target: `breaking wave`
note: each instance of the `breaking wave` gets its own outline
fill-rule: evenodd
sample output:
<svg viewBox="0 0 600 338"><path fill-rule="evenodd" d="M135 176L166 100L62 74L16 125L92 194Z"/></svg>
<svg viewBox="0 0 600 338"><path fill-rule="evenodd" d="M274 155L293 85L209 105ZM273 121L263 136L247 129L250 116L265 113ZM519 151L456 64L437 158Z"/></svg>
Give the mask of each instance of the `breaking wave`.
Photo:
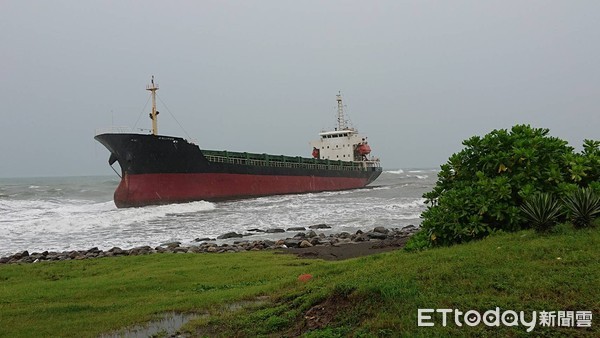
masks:
<svg viewBox="0 0 600 338"><path fill-rule="evenodd" d="M266 230L272 228L308 227L315 224L326 223L332 229L322 231L326 233L346 231L369 230L376 226L397 227L420 223L419 215L426 209L421 196L434 185L428 171L407 173L401 169L384 172L392 175L381 175L371 188L328 192L275 196L216 203L201 201L188 203L121 209L116 208L111 198L119 180L103 178L77 178L17 180L0 185L0 257L24 250L35 251L46 251L82 250L94 247L109 249L114 246L128 248L144 245L156 246L166 242L179 241L188 245L195 243L193 239L206 237L213 238L230 231L241 233L254 228ZM252 235L246 239L276 239L295 235L290 233Z"/></svg>

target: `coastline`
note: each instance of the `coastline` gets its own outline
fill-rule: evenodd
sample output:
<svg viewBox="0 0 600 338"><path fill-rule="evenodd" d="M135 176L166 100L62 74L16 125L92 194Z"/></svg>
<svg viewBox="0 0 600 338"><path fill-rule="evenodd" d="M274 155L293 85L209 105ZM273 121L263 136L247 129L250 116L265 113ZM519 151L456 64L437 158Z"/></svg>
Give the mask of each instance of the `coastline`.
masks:
<svg viewBox="0 0 600 338"><path fill-rule="evenodd" d="M47 261L55 261L78 260L109 257L144 255L163 253L232 253L250 251L275 250L283 254L294 254L303 258L313 258L329 260L340 260L358 257L402 248L411 236L420 229L412 224L402 228L393 228L377 227L367 232L359 230L353 234L344 232L326 235L318 230L329 229L328 225L322 224L310 226L308 230L302 227L288 229L288 231L299 231L292 237L288 237L277 240L246 240L241 238L252 234L240 234L232 232L221 235L216 239L225 239L240 238L231 244L225 243L220 244L214 243L215 239L208 238L196 239L197 245L182 246L180 242L165 243L153 248L147 245L126 249L115 247L105 251L95 247L85 250L75 250L58 252L50 251L28 253L27 250L0 258L0 264L16 264L37 263ZM286 232L282 229L252 229L248 232Z"/></svg>

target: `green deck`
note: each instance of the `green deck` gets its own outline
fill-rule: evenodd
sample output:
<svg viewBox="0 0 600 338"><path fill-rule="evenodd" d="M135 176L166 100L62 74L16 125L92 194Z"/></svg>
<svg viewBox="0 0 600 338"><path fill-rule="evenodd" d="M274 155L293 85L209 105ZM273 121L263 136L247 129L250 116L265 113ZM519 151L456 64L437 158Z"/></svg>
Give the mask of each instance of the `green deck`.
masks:
<svg viewBox="0 0 600 338"><path fill-rule="evenodd" d="M222 151L210 150L201 150L205 157L211 162L227 163L236 164L277 167L300 168L315 169L360 171L375 167L378 167L378 163L373 161L348 161L336 160L338 161L310 158L306 158L298 156L294 157L291 156L262 154L243 152Z"/></svg>

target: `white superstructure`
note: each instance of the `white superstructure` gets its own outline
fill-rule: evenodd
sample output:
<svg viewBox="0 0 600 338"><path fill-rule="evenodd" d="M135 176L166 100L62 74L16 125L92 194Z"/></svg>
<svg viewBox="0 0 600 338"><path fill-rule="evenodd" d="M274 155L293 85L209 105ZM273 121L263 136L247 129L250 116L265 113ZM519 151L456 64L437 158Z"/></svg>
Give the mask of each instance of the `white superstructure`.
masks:
<svg viewBox="0 0 600 338"><path fill-rule="evenodd" d="M311 146L319 150L319 158L324 159L350 161L360 161L362 157L356 158L355 154L355 150L358 144L361 144L365 139L360 136L356 130L347 129L346 130L323 132L319 134L320 138L317 140L311 142Z"/></svg>
<svg viewBox="0 0 600 338"><path fill-rule="evenodd" d="M370 148L367 142L367 138L360 135L356 129L348 127L343 108L341 94L337 94L338 114L337 118L338 126L334 131L328 131L319 133L319 139L309 143L313 148L313 157L321 159L349 161L374 162L373 164L379 160L375 159L370 159L367 157L370 153Z"/></svg>

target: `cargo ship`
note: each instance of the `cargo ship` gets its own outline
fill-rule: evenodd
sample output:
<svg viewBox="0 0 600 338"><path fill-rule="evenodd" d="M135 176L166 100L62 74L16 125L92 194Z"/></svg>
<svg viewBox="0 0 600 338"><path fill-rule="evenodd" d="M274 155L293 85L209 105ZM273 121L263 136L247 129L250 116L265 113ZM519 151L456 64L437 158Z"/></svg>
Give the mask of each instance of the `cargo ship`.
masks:
<svg viewBox="0 0 600 338"><path fill-rule="evenodd" d="M361 136L356 129L347 125L341 94L337 94L337 126L334 130L321 132L318 139L309 143L312 147L312 157L276 155L202 149L197 145L183 138L158 134L158 112L156 106L156 92L159 88L153 78L147 87L152 99L152 109L149 115L152 122L151 132L146 134L114 130L96 133L95 139L110 151L109 164L122 179L114 194L114 203L118 208L197 201L201 200L216 201L273 195L344 190L364 187L375 180L382 172L379 159L371 157L371 149L366 137ZM113 166L116 161L120 167L120 174Z"/></svg>

